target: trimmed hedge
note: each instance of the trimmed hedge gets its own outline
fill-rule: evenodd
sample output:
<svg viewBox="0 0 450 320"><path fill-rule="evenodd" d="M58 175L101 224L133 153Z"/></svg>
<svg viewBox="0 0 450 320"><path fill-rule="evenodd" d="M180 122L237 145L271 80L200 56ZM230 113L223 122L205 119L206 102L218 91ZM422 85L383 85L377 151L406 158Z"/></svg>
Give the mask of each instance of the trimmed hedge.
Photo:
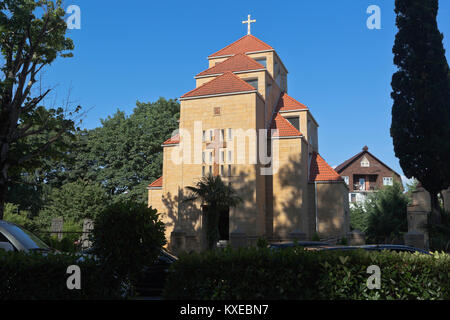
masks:
<svg viewBox="0 0 450 320"><path fill-rule="evenodd" d="M6 252L0 249L0 300L66 300L73 299L77 300L92 299L107 299L120 298L119 282L105 274L101 267L94 260L84 257L81 262L79 256L64 254L51 254L35 253L31 254L22 252ZM78 265L81 270L81 290L68 290L66 284L67 280L70 275L66 273L67 269L70 265Z"/></svg>
<svg viewBox="0 0 450 320"><path fill-rule="evenodd" d="M390 252L347 251L343 252L333 251L307 251L300 248L277 250L250 248L235 250L229 249L212 251L199 254L183 255L172 267L166 283L164 294L165 299L226 300L256 300L260 299L275 300L287 299L291 300L334 299L450 299L450 256L444 253L431 256L415 254ZM381 289L368 290L367 281L370 276L367 272L367 268L372 265L378 265L381 270Z"/></svg>

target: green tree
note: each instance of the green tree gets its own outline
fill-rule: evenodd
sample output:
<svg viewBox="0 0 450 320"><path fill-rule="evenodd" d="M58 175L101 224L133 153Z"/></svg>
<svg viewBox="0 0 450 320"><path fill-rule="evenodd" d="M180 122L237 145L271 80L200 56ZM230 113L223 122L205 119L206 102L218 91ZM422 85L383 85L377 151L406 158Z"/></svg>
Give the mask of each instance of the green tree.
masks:
<svg viewBox="0 0 450 320"><path fill-rule="evenodd" d="M47 109L39 105L51 90L33 90L38 75L41 70L52 63L58 57L69 57L73 55L69 52L74 48L72 40L66 37L67 26L64 20L65 12L60 1L40 0L5 0L0 2L0 49L2 57L1 61L0 90L0 219L3 218L4 209L9 181L9 176L39 166L42 158L57 156L61 154L59 151L66 146L61 141L62 136L74 130L74 122L66 118L72 114L63 108ZM78 107L75 112L79 111Z"/></svg>
<svg viewBox="0 0 450 320"><path fill-rule="evenodd" d="M144 103L138 102L133 114L128 117L121 111L102 121L102 125L86 134L87 140L86 153L77 154L78 171L86 170L84 174L89 178L102 184L111 196L139 201L146 202L146 188L149 182L161 177L162 157L163 152L162 143L169 138L178 127L179 109L180 107L178 101L161 98L153 103Z"/></svg>
<svg viewBox="0 0 450 320"><path fill-rule="evenodd" d="M450 94L449 69L442 41L443 35L439 32L436 19L438 11L438 0L395 0L396 22L398 29L393 49L394 63L399 67L392 79L392 96L393 100L391 134L393 140L395 153L405 174L409 178L416 177L430 194L433 220L438 223L440 219L440 214L438 200L438 193L450 186Z"/></svg>
<svg viewBox="0 0 450 320"><path fill-rule="evenodd" d="M219 216L222 211L230 208L237 207L242 200L231 186L226 185L223 181L220 176L208 175L197 182L196 186L189 186L185 188L190 192L183 202L201 201L201 206L202 206L206 221L206 235L208 248L213 249L219 238Z"/></svg>
<svg viewBox="0 0 450 320"><path fill-rule="evenodd" d="M365 233L367 232L368 224L369 223L368 218L369 217L365 207L365 203L356 203L351 206L350 211L350 226L352 230L358 230Z"/></svg>
<svg viewBox="0 0 450 320"><path fill-rule="evenodd" d="M55 217L63 217L67 223L74 223L81 226L84 219L95 219L110 203L110 198L100 184L88 181L78 180L78 181L65 184L60 188L53 188L50 193L45 206L39 213L39 219L42 221L46 221L46 226L50 225L51 219Z"/></svg>
<svg viewBox="0 0 450 320"><path fill-rule="evenodd" d="M394 186L386 186L371 196L365 202L364 207L367 214L368 223L366 232L369 239L377 243L388 243L399 239L402 235L408 231L407 220L407 206L409 201L407 196L403 192L401 184L394 180Z"/></svg>
<svg viewBox="0 0 450 320"><path fill-rule="evenodd" d="M165 236L165 229L164 225L160 220L156 210L149 208L144 204L128 200L114 203L105 209L94 221L93 240L93 251L102 263L104 268L107 273L112 273L124 281L130 280L133 285L145 266L152 266L160 253L161 247L166 243Z"/></svg>

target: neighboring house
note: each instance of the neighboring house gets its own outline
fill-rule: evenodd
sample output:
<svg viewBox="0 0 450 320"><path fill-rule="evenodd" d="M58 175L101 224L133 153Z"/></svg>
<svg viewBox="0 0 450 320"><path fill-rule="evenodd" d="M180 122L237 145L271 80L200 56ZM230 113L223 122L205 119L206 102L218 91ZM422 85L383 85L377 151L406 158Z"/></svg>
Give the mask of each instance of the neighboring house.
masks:
<svg viewBox="0 0 450 320"><path fill-rule="evenodd" d="M401 176L368 151L369 150L367 146L365 146L362 151L338 166L335 169L342 177L348 186L350 191L349 198L350 203L360 203L366 200L367 195L380 189L384 186L393 185L394 180L395 180L401 183Z"/></svg>
<svg viewBox="0 0 450 320"><path fill-rule="evenodd" d="M196 88L181 97L180 130L163 144L163 176L148 186L149 205L157 209L166 225L166 236L172 252L198 250L204 247L204 221L200 203L188 205L182 201L186 194L186 186L192 186L207 174L220 175L224 182L231 185L243 200L242 205L221 212L220 240L233 242L234 237L245 237L248 244L255 244L260 236L274 241L300 239L311 239L316 232L323 238L342 238L349 230L349 217L348 189L341 177L319 154L318 125L309 108L287 94L287 70L275 49L252 35L247 35L208 57L209 67L196 76ZM259 146L268 145L276 158L273 173L258 155ZM264 130L269 130L269 135L257 135L252 146L250 136Z"/></svg>

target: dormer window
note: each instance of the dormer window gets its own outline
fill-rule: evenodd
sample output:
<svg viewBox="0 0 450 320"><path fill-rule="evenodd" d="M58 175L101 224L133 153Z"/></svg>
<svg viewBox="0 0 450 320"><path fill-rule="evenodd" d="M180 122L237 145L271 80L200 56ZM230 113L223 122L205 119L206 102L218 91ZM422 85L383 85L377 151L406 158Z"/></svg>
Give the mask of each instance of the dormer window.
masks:
<svg viewBox="0 0 450 320"><path fill-rule="evenodd" d="M265 67L267 67L267 65L266 58L264 57L260 57L262 58L255 58L254 60L259 63Z"/></svg>
<svg viewBox="0 0 450 320"><path fill-rule="evenodd" d="M364 157L361 162L361 167L370 167L370 164L367 158L365 157Z"/></svg>
<svg viewBox="0 0 450 320"><path fill-rule="evenodd" d="M292 126L293 126L299 131L300 131L300 127L299 118L298 116L296 117L287 117L286 120L288 120Z"/></svg>
<svg viewBox="0 0 450 320"><path fill-rule="evenodd" d="M245 81L256 89L258 90L258 79L247 79L249 80L245 80Z"/></svg>

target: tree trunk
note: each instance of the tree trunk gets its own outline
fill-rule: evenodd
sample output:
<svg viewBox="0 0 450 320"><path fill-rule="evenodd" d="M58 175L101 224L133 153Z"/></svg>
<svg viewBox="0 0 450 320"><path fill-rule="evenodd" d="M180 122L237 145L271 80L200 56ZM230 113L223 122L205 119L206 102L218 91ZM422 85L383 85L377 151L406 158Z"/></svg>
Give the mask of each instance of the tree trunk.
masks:
<svg viewBox="0 0 450 320"><path fill-rule="evenodd" d="M441 222L441 213L440 206L438 198L438 192L430 192L431 204L431 220L433 224L440 224Z"/></svg>

